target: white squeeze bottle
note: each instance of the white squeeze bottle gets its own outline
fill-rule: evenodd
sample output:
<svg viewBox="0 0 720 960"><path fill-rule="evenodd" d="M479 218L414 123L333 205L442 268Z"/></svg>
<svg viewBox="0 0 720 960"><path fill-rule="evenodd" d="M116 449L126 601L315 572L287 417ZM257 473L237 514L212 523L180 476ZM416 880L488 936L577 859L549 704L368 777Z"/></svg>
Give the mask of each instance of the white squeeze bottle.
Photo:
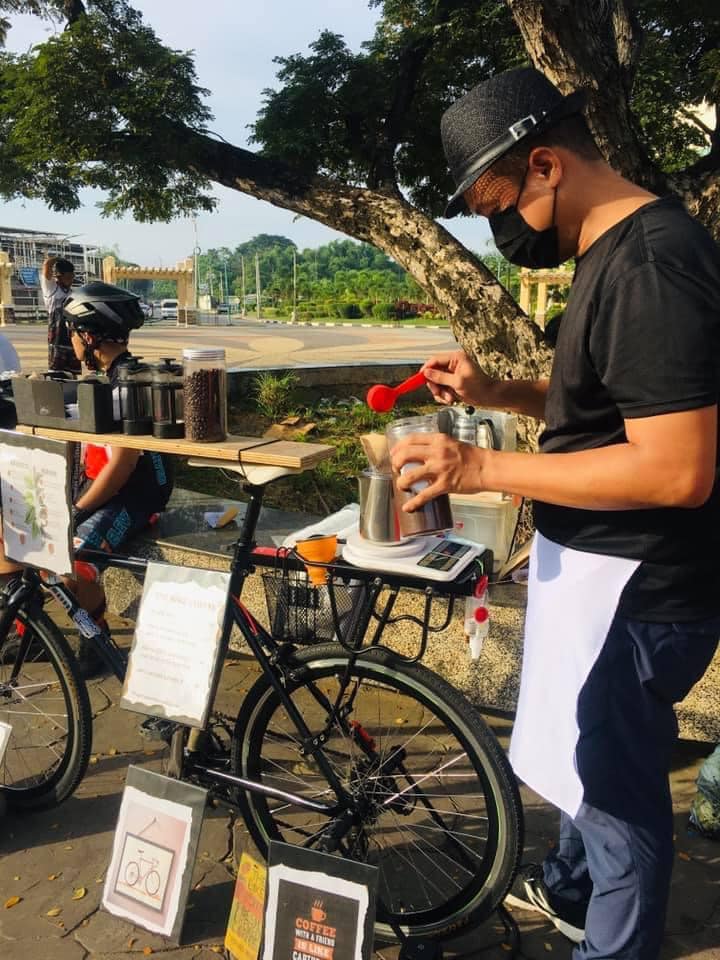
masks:
<svg viewBox="0 0 720 960"><path fill-rule="evenodd" d="M466 598L464 617L464 632L469 645L472 659L477 659L480 655L484 640L489 631L489 612L487 607L488 599L488 577L485 575L480 578L475 586L472 596Z"/></svg>

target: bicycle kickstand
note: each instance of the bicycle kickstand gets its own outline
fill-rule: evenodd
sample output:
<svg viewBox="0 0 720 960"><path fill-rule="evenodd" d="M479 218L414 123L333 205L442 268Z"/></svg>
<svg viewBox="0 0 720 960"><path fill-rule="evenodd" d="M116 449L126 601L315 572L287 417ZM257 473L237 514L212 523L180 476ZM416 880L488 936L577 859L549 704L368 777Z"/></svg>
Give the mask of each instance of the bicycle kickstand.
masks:
<svg viewBox="0 0 720 960"><path fill-rule="evenodd" d="M398 960L443 960L443 953L441 944L435 941L429 940L413 940L405 938L401 945L400 951L398 955Z"/></svg>
<svg viewBox="0 0 720 960"><path fill-rule="evenodd" d="M443 952L441 942L433 940L408 938L397 924L389 922L400 943L400 949L397 960L443 960Z"/></svg>

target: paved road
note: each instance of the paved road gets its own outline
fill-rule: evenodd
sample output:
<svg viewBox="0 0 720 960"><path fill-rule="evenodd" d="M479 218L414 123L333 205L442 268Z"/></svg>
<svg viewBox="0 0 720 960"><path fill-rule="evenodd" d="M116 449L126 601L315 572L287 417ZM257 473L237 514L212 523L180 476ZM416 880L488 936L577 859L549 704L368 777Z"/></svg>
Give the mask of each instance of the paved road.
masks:
<svg viewBox="0 0 720 960"><path fill-rule="evenodd" d="M245 826L221 808L206 810L195 868L182 946L176 949L166 940L98 909L127 767L130 763L160 772L164 770L163 746L139 739L137 715L118 708L120 686L113 678L91 682L90 693L94 716L93 757L86 776L74 796L59 809L20 817L8 816L0 820L0 957L4 960L144 960L148 953L166 960L213 960L225 955L221 945L232 897L235 866L244 848L254 852ZM672 786L677 850L665 942L658 960L717 960L720 953L720 886L718 882L718 844L686 836L686 821L700 759L698 745L679 744L674 755ZM571 960L571 945L540 915L520 910L512 911L521 931L524 960ZM557 813L539 797L524 787L522 793L526 824L525 861L542 859L556 830ZM446 957L462 955L470 960L507 960L512 954L500 942L503 930L491 921L450 945ZM257 666L246 654L232 653L220 679L219 707L232 715L257 673ZM131 642L132 622L113 620L113 633L124 646ZM488 722L506 747L511 723L490 717ZM372 960L397 960L397 948L378 947ZM6 904L16 897L23 898L11 909ZM78 900L72 894L83 888Z"/></svg>
<svg viewBox="0 0 720 960"><path fill-rule="evenodd" d="M304 365L316 363L348 363L360 360L422 360L438 350L453 349L456 345L448 331L419 328L349 327L312 327L237 321L231 326L176 327L149 325L132 334L132 348L134 353L151 360L166 356L179 357L185 346L220 346L225 348L229 364L255 367ZM46 330L43 324L23 325L8 325L3 330L18 351L24 370L46 368Z"/></svg>

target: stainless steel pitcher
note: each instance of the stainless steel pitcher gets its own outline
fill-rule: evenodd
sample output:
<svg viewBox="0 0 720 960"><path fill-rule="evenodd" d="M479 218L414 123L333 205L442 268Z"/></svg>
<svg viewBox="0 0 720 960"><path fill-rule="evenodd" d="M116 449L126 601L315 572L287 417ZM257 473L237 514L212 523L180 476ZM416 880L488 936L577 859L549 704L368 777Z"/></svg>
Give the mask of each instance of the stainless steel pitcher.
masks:
<svg viewBox="0 0 720 960"><path fill-rule="evenodd" d="M360 510L359 523L360 536L369 541L384 544L397 543L401 541L400 526L393 493L393 484L391 475L367 470L358 476Z"/></svg>

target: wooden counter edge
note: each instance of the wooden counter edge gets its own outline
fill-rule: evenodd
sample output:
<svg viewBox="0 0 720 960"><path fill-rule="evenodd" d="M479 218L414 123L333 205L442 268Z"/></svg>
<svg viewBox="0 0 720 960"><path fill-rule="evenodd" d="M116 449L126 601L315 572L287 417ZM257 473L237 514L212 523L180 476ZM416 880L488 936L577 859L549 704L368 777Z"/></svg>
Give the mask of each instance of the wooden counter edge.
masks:
<svg viewBox="0 0 720 960"><path fill-rule="evenodd" d="M120 433L104 434L89 434L63 429L18 425L17 432L50 439L111 445L128 448L222 461L243 462L256 465L279 466L307 469L332 456L335 449L329 445L263 438L229 436L223 443L199 443L181 439L163 439L147 435L129 435Z"/></svg>

